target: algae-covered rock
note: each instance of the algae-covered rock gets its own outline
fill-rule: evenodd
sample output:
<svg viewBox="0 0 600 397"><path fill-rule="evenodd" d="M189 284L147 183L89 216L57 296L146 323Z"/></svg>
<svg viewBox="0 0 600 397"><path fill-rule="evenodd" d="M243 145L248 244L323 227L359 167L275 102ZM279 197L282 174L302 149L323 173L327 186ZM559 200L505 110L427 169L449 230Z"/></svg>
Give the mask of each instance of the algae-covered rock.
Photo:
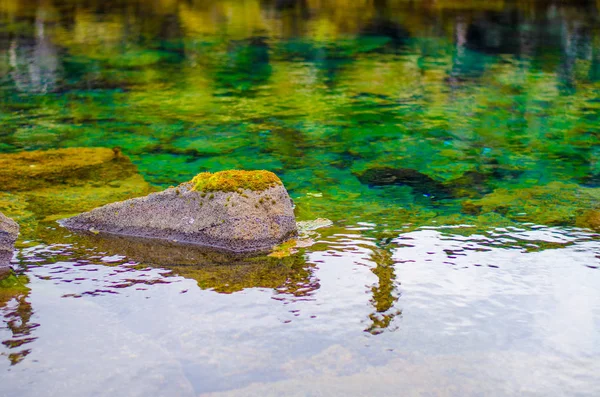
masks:
<svg viewBox="0 0 600 397"><path fill-rule="evenodd" d="M19 232L19 228L18 224L11 219L7 217L0 212L0 269L8 266L12 257L13 252L14 248L14 244L18 236Z"/></svg>
<svg viewBox="0 0 600 397"><path fill-rule="evenodd" d="M124 179L137 173L137 169L118 149L98 148L69 148L65 149L42 151L30 151L0 155L0 189L4 191L28 191L45 187L51 187L56 184L66 184L72 186L82 185L90 181L107 181Z"/></svg>
<svg viewBox="0 0 600 397"><path fill-rule="evenodd" d="M545 185L519 189L498 189L479 200L467 200L462 203L462 212L473 216L488 213L497 213L507 218L519 221L532 222L545 225L575 226L597 228L595 213L591 210L598 207L600 203L600 189L594 188L585 188L575 184L569 184L558 182L553 182Z"/></svg>
<svg viewBox="0 0 600 397"><path fill-rule="evenodd" d="M296 235L297 231L291 199L279 178L273 173L266 171L224 171L216 173L201 173L190 182L148 196L110 204L80 215L60 221L62 225L73 230L89 230L112 234L172 240L238 252L266 250Z"/></svg>
<svg viewBox="0 0 600 397"><path fill-rule="evenodd" d="M119 149L97 148L69 148L56 150L24 152L8 154L0 154L0 206L7 214L22 224L22 235L31 236L39 221L58 219L92 209L111 202L146 195L154 190L138 172L136 167Z"/></svg>

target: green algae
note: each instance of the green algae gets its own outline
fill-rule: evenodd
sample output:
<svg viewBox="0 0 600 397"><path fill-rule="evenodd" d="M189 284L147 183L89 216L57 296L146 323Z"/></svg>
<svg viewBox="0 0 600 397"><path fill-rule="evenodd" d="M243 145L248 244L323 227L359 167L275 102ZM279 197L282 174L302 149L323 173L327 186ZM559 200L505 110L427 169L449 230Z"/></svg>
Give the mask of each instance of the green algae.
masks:
<svg viewBox="0 0 600 397"><path fill-rule="evenodd" d="M249 288L272 288L281 293L289 293L299 296L307 294L318 287L311 278L310 266L306 262L302 255L295 254L282 257L259 257L236 261L221 265L195 266L178 266L168 267L177 275L196 280L200 289L209 289L221 293L233 293Z"/></svg>
<svg viewBox="0 0 600 397"><path fill-rule="evenodd" d="M207 192L239 192L245 190L258 191L262 191L282 184L281 180L272 172L262 170L258 171L230 170L213 173L201 173L192 179L193 190Z"/></svg>

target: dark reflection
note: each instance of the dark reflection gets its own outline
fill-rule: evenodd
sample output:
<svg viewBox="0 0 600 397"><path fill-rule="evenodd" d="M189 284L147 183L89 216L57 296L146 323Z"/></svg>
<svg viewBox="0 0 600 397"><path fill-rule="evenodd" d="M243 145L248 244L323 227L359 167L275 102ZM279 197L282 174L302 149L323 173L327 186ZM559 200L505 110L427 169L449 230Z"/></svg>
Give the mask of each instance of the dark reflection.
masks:
<svg viewBox="0 0 600 397"><path fill-rule="evenodd" d="M310 12L308 0L262 0L261 3L262 8L270 14L276 17L282 21L279 33L284 37L289 38L302 37L306 32L306 25L307 21L310 17Z"/></svg>
<svg viewBox="0 0 600 397"><path fill-rule="evenodd" d="M284 299L277 297L289 294L299 298L307 297L319 289L319 282L312 277L310 266L306 262L302 255L293 255L282 259L264 257L239 259L227 264L210 264L199 266L165 266L169 269L172 269L174 274L196 280L200 289L210 289L222 293L231 293L250 288L266 288L275 289L277 294L275 299Z"/></svg>
<svg viewBox="0 0 600 397"><path fill-rule="evenodd" d="M388 243L372 249L370 259L377 265L371 270L378 278L377 284L371 288L373 296L371 301L376 311L369 315L371 324L365 331L375 335L383 332L390 327L393 321L397 316L401 316L402 312L394 307L399 298L398 289L394 265L395 263L392 257L392 250L397 246Z"/></svg>
<svg viewBox="0 0 600 397"><path fill-rule="evenodd" d="M231 42L225 58L215 76L218 88L223 89L228 93L249 94L268 80L271 74L271 67L269 63L269 48L265 37L256 36L249 39L238 42Z"/></svg>
<svg viewBox="0 0 600 397"><path fill-rule="evenodd" d="M213 290L224 293L230 293L249 288L271 288L282 294L292 294L299 297L309 295L320 287L317 280L312 277L311 265L307 264L304 255L296 254L282 258L272 257L265 254L242 255L168 241L97 234L89 234L78 234L74 237L77 253L94 246L94 252L101 252L105 254L122 256L143 266L151 265L172 270L173 274L196 280L200 288ZM64 231L58 230L58 235Z"/></svg>
<svg viewBox="0 0 600 397"><path fill-rule="evenodd" d="M273 0L271 1L265 1L264 4L268 4L272 7L274 6L275 9L280 11L283 10L296 9L300 9L305 14L308 8L307 0Z"/></svg>
<svg viewBox="0 0 600 397"><path fill-rule="evenodd" d="M468 26L466 33L466 44L469 49L483 52L491 54L508 54L517 52L520 48L520 33L518 29L513 28L519 25L519 13L515 10L508 10L510 11L500 13L492 12L488 12L478 15Z"/></svg>
<svg viewBox="0 0 600 397"><path fill-rule="evenodd" d="M8 359L12 365L18 364L32 351L27 346L37 338L32 335L32 331L39 325L31 322L33 311L32 307L28 300L30 291L28 286L29 280L27 276L10 270L0 276L0 314L2 317L3 326L7 328L12 334L10 339L3 340L2 343L9 351L7 355Z"/></svg>
<svg viewBox="0 0 600 397"><path fill-rule="evenodd" d="M394 14L393 10L390 9L388 0L376 0L373 2L374 12L374 17L361 29L361 34L368 37L379 37L389 41L389 47L395 50L404 45L410 36L409 31L397 21L391 19Z"/></svg>

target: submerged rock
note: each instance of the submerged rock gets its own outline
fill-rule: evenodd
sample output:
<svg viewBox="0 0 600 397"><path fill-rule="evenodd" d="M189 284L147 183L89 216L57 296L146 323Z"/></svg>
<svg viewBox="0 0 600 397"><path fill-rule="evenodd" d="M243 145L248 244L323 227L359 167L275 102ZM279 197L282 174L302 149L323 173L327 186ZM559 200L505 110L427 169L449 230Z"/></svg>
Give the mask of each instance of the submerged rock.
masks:
<svg viewBox="0 0 600 397"><path fill-rule="evenodd" d="M266 250L297 235L296 224L291 200L280 179L273 173L266 171L223 171L214 174L208 173L199 174L190 182L144 197L132 199L107 205L68 219L62 220L61 224L70 229L140 237L162 239L211 247L236 252L246 252Z"/></svg>
<svg viewBox="0 0 600 397"><path fill-rule="evenodd" d="M558 182L553 182L548 184L519 189L498 189L478 200L465 200L462 204L462 212L471 215L479 215L489 213L496 213L514 221L527 222L550 226L576 226L597 229L600 224L597 213L593 208L597 208L600 201L600 189L582 187L578 185Z"/></svg>
<svg viewBox="0 0 600 397"><path fill-rule="evenodd" d="M0 206L6 214L19 222L22 235L32 234L40 220L50 221L86 211L111 202L147 195L154 190L138 172L136 167L119 149L97 148L68 148L55 150L23 152L8 154L0 154Z"/></svg>
<svg viewBox="0 0 600 397"><path fill-rule="evenodd" d="M371 168L362 173L357 176L361 183L371 186L404 185L411 187L417 193L440 199L449 198L452 194L451 190L442 183L435 180L427 175L415 170L406 168L375 167L377 168Z"/></svg>
<svg viewBox="0 0 600 397"><path fill-rule="evenodd" d="M4 268L8 266L12 257L14 249L14 244L18 236L19 232L19 228L18 224L11 219L7 217L0 212L0 269Z"/></svg>
<svg viewBox="0 0 600 397"><path fill-rule="evenodd" d="M122 155L119 149L97 148L67 148L63 149L40 151L29 151L0 155L0 189L4 191L28 191L57 185L81 186L90 181L103 181L122 180L137 173L137 168L131 163L127 157Z"/></svg>

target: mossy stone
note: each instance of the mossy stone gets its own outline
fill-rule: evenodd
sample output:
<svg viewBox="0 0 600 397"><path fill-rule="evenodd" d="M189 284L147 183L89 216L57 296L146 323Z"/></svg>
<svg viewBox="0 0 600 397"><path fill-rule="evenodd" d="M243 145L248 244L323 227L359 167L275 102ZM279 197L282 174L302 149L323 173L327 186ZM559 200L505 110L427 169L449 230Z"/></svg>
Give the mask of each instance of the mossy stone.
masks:
<svg viewBox="0 0 600 397"><path fill-rule="evenodd" d="M147 196L110 204L62 221L62 225L70 229L83 231L96 230L103 233L174 241L236 252L253 252L269 250L274 246L297 236L297 231L292 200L278 177L267 171L227 171L213 174L205 173L199 175L191 181Z"/></svg>

